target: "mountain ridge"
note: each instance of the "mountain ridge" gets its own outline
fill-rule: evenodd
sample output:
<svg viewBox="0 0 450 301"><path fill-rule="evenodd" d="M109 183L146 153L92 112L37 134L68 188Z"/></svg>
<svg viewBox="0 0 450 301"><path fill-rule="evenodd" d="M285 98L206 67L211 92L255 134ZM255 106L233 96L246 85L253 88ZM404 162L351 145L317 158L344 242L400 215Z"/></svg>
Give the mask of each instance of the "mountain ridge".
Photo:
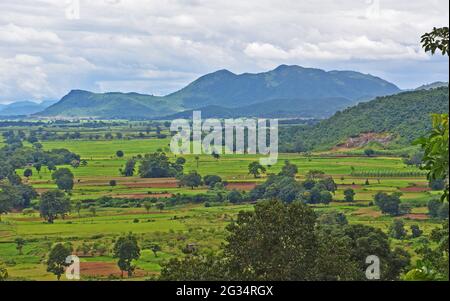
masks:
<svg viewBox="0 0 450 301"><path fill-rule="evenodd" d="M135 93L123 93L119 92L97 93L81 90L73 90L58 102L36 115L44 117L60 116L77 117L118 118L159 118L195 109L221 107L232 115L239 113L238 108L259 112L261 116L270 114L272 109L268 103L275 105L280 101L295 107L290 110L297 117L303 117L309 115L315 117L326 117L338 110L365 100L369 100L375 97L393 94L401 91L397 86L378 77L353 71L329 71L292 65L281 65L274 69L260 73L247 73L237 74L225 69L219 70L202 76L181 89L165 96L157 96ZM339 103L331 103L327 106L326 99L339 100Z"/></svg>

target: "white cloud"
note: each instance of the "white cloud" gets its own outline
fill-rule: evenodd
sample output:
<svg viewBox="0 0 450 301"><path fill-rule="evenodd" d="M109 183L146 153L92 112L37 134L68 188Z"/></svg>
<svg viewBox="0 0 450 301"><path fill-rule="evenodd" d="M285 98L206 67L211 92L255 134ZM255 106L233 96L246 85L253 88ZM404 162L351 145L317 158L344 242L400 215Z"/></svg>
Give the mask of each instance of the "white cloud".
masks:
<svg viewBox="0 0 450 301"><path fill-rule="evenodd" d="M434 57L424 54L419 44L420 35L436 26L448 25L448 0L402 0L396 1L374 0L367 2L363 0L334 1L330 0L258 0L240 1L218 0L102 0L94 1L80 0L80 18L71 20L65 18L69 1L47 0L1 0L0 5L0 102L28 99L56 99L75 88L99 91L133 91L161 95L179 89L197 77L211 71L226 68L236 72L260 72L283 63L330 69L352 69L381 76L407 89L431 80L448 80L448 58Z"/></svg>

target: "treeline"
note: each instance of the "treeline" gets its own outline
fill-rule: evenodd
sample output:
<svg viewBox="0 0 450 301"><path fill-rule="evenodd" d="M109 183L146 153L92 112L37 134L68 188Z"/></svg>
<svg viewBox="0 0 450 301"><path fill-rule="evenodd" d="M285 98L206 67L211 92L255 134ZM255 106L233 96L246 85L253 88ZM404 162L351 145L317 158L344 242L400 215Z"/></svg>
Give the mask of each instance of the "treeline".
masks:
<svg viewBox="0 0 450 301"><path fill-rule="evenodd" d="M80 156L65 149L56 149L49 151L44 151L40 142L35 142L32 147L23 147L23 141L30 138L22 131L15 132L9 131L2 134L7 145L0 149L0 214L9 212L13 209L19 210L30 207L31 200L35 199L38 195L32 187L23 183L21 177L16 173L16 169L25 168L24 176L28 177L32 175L32 169L39 173L44 166L50 171L55 171L58 165L74 164L74 162L80 162ZM73 177L72 179L72 187L73 185Z"/></svg>

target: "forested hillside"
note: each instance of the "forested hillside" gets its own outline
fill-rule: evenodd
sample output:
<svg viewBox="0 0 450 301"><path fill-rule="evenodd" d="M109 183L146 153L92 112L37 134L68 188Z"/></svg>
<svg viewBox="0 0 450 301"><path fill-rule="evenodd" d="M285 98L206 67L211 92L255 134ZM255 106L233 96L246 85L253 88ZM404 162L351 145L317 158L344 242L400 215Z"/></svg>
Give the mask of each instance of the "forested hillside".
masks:
<svg viewBox="0 0 450 301"><path fill-rule="evenodd" d="M385 133L394 134L394 142L405 145L409 144L415 139L426 134L431 128L431 113L448 113L449 109L448 98L449 100L448 87L437 88L437 89L406 92L395 95L377 98L371 101L359 104L353 107L340 112L312 127L307 127L288 128L282 132L282 147L288 150L298 151L308 149L325 149L333 147L343 142L350 137L355 137L363 133Z"/></svg>

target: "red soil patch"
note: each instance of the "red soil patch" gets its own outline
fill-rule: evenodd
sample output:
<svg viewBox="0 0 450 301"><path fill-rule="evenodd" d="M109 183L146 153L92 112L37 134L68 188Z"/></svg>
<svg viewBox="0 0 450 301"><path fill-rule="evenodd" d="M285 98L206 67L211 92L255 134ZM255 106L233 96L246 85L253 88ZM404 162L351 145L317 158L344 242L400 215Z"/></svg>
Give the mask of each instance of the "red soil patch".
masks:
<svg viewBox="0 0 450 301"><path fill-rule="evenodd" d="M400 191L407 192L424 192L432 190L428 187L420 186L409 186L411 187L401 188L400 187Z"/></svg>
<svg viewBox="0 0 450 301"><path fill-rule="evenodd" d="M416 220L424 220L429 219L429 216L426 214L416 213L414 214L409 214L405 215L405 218Z"/></svg>
<svg viewBox="0 0 450 301"><path fill-rule="evenodd" d="M103 277L107 277L111 275L120 277L122 273L116 264L112 263L102 262L80 262L80 272L81 276L90 276L94 277L97 276ZM150 273L146 272L142 270L136 269L133 275L140 277L149 275ZM125 272L123 277L127 277Z"/></svg>
<svg viewBox="0 0 450 301"><path fill-rule="evenodd" d="M374 210L370 208L363 208L359 209L351 214L353 215L369 217L376 218L382 216L381 212Z"/></svg>
<svg viewBox="0 0 450 301"><path fill-rule="evenodd" d="M247 191L254 189L257 185L257 183L251 182L231 182L226 186L228 190L232 190Z"/></svg>
<svg viewBox="0 0 450 301"><path fill-rule="evenodd" d="M169 198L173 196L173 194L168 194L170 193L164 194L160 193L162 194L123 194L113 195L111 196L116 198L135 199L154 198Z"/></svg>

